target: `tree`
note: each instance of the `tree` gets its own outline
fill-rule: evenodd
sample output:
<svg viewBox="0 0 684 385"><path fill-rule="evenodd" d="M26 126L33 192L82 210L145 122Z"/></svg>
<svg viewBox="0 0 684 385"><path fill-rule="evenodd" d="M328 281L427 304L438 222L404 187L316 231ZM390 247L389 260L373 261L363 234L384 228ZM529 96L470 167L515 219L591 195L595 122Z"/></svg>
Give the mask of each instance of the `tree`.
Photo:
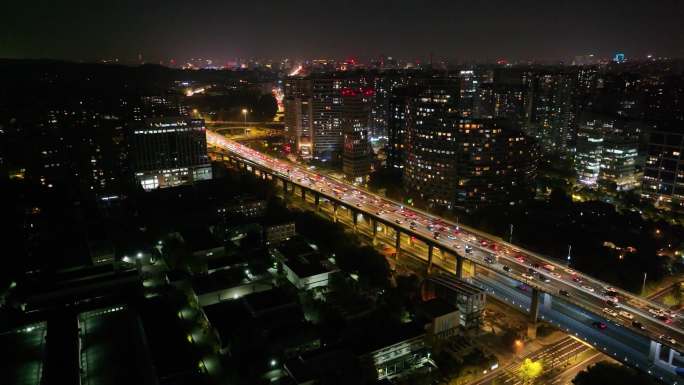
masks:
<svg viewBox="0 0 684 385"><path fill-rule="evenodd" d="M563 189L559 188L554 188L551 192L549 198L549 202L553 208L554 207L561 208L570 206L572 202L570 197L566 193Z"/></svg>
<svg viewBox="0 0 684 385"><path fill-rule="evenodd" d="M645 385L654 385L658 383L650 377L642 373L635 370L615 363L604 362L600 362L582 371L571 381L575 385L593 385L616 384Z"/></svg>
<svg viewBox="0 0 684 385"><path fill-rule="evenodd" d="M526 358L520 367L519 376L524 384L531 384L542 374L543 370L543 366L540 360L536 361Z"/></svg>
<svg viewBox="0 0 684 385"><path fill-rule="evenodd" d="M263 120L272 120L275 115L277 111L277 102L272 94L265 94L260 96L257 102L256 107L256 111Z"/></svg>

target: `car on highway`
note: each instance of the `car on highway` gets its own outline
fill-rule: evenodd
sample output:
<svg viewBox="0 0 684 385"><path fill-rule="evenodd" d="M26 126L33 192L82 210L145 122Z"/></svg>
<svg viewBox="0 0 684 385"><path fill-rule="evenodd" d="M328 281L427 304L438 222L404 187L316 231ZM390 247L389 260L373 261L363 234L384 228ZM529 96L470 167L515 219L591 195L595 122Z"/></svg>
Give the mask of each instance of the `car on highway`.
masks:
<svg viewBox="0 0 684 385"><path fill-rule="evenodd" d="M632 326L640 330L645 330L645 328L641 322L635 320L633 321L632 322Z"/></svg>
<svg viewBox="0 0 684 385"><path fill-rule="evenodd" d="M615 308L619 307L619 304L617 302L606 300L605 303L607 306Z"/></svg>
<svg viewBox="0 0 684 385"><path fill-rule="evenodd" d="M528 280L533 280L534 278L533 276L525 273L524 274L523 272L522 277Z"/></svg>
<svg viewBox="0 0 684 385"><path fill-rule="evenodd" d="M552 281L549 278L544 275L540 274L538 274L538 276L539 280L545 283L549 283Z"/></svg>
<svg viewBox="0 0 684 385"><path fill-rule="evenodd" d="M572 282L573 281L577 283L581 283L583 282L582 278L576 275L575 274L572 278Z"/></svg>
<svg viewBox="0 0 684 385"><path fill-rule="evenodd" d="M567 297L570 297L570 295L568 291L564 290L559 290L559 295Z"/></svg>
<svg viewBox="0 0 684 385"><path fill-rule="evenodd" d="M595 292L595 289L594 288L587 285L582 285L581 287L586 290L590 291L591 292Z"/></svg>
<svg viewBox="0 0 684 385"><path fill-rule="evenodd" d="M489 264L493 264L495 262L494 258L493 258L490 256L485 256L484 259L485 262Z"/></svg>
<svg viewBox="0 0 684 385"><path fill-rule="evenodd" d="M502 268L504 271L509 272L511 271L511 268L509 266L505 265L503 265Z"/></svg>
<svg viewBox="0 0 684 385"><path fill-rule="evenodd" d="M396 222L394 223L401 224L404 222L398 219L394 221Z"/></svg>
<svg viewBox="0 0 684 385"><path fill-rule="evenodd" d="M606 295L605 297L606 301L617 303L619 302L618 298L614 296L612 296Z"/></svg>
<svg viewBox="0 0 684 385"><path fill-rule="evenodd" d="M617 317L618 315L618 314L615 310L608 308L603 308L602 311L606 314L613 317Z"/></svg>
<svg viewBox="0 0 684 385"><path fill-rule="evenodd" d="M548 264L544 264L542 267L546 270L550 272L553 272L555 270L555 266Z"/></svg>
<svg viewBox="0 0 684 385"><path fill-rule="evenodd" d="M519 255L514 258L520 263L525 263L525 258L523 257L525 256Z"/></svg>
<svg viewBox="0 0 684 385"><path fill-rule="evenodd" d="M674 345L675 344L677 344L677 342L673 337L666 335L661 335L660 334L659 339L670 343Z"/></svg>
<svg viewBox="0 0 684 385"><path fill-rule="evenodd" d="M599 321L594 321L593 323L592 321L592 326L597 329L602 330L608 329L607 328L607 324L603 322Z"/></svg>
<svg viewBox="0 0 684 385"><path fill-rule="evenodd" d="M465 252L469 254L472 253L472 247L468 245L466 245L465 248Z"/></svg>
<svg viewBox="0 0 684 385"><path fill-rule="evenodd" d="M667 324L673 323L672 322L672 318L668 317L669 316L665 314L661 314L661 315L656 316L657 319Z"/></svg>
<svg viewBox="0 0 684 385"><path fill-rule="evenodd" d="M618 314L623 317L628 319L633 320L634 316L630 313L626 311L622 310L621 312L620 310Z"/></svg>

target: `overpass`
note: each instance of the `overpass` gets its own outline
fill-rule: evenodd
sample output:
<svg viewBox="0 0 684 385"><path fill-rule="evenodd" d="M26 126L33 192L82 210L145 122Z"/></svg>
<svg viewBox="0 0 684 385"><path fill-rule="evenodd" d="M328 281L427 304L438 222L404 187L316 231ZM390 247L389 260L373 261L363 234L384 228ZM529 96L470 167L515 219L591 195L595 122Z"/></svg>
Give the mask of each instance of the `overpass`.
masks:
<svg viewBox="0 0 684 385"><path fill-rule="evenodd" d="M609 352L608 344L619 344L623 349L611 348L617 358L618 352L625 357L623 361L653 373L670 383L676 383L675 372L680 361L684 367L684 359L679 352L684 341L683 321L659 304L616 288L557 262L504 241L498 237L441 218L374 194L340 180L316 173L306 167L265 155L207 130L207 143L224 151L224 160L275 183L287 194L299 194L302 200L313 204L317 210L327 210L334 221L346 220L354 229L367 232L374 241L391 244L396 250L398 256L405 252L420 255L424 259L427 273L438 270L463 278L466 265L472 273L468 279L488 290L491 295L515 304L528 311L532 325L540 318L553 319L562 327L587 340L598 339L607 341L603 351ZM600 331L591 329L592 320L604 320L619 330L609 338L597 338ZM566 322L565 317L575 314L583 322ZM487 278L477 277L475 271L479 269ZM634 341L636 348L630 347L630 341ZM559 321L558 314L565 314Z"/></svg>

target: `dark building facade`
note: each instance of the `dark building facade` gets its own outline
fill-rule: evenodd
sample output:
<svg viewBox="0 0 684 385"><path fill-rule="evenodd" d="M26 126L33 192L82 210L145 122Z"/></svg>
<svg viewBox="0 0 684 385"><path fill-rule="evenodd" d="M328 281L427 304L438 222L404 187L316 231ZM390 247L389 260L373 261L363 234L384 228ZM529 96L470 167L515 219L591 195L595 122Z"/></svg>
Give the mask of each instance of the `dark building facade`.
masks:
<svg viewBox="0 0 684 385"><path fill-rule="evenodd" d="M207 153L205 120L179 117L164 118L146 119L144 125L136 127L131 134L132 160L133 168L136 181L146 190L158 188L171 187L194 181L211 179L212 175L210 162Z"/></svg>
<svg viewBox="0 0 684 385"><path fill-rule="evenodd" d="M684 212L684 123L678 122L659 126L648 132L648 146L642 184L642 197L648 199L658 207Z"/></svg>

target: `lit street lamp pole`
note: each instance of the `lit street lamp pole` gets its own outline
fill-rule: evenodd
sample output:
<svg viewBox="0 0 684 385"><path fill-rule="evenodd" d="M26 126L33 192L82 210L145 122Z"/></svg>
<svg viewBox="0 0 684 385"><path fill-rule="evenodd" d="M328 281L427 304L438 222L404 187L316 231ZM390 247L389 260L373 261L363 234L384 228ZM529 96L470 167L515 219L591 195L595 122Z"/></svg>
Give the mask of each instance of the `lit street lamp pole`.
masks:
<svg viewBox="0 0 684 385"><path fill-rule="evenodd" d="M242 113L244 118L244 123L246 127L247 122L247 118L248 110L246 109L242 109Z"/></svg>
<svg viewBox="0 0 684 385"><path fill-rule="evenodd" d="M647 277L647 272L644 272L643 284L642 285L642 290L641 294L644 295L645 290L645 286Z"/></svg>

